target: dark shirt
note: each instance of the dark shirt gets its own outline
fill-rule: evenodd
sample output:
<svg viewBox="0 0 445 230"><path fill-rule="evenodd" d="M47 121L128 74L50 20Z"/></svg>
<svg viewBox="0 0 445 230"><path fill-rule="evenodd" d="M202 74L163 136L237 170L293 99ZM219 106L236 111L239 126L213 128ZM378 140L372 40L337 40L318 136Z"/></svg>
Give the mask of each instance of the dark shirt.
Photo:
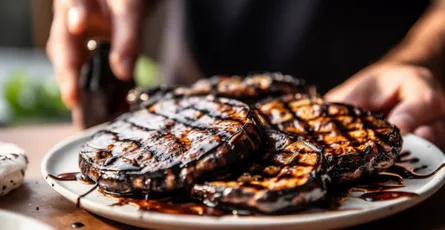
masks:
<svg viewBox="0 0 445 230"><path fill-rule="evenodd" d="M309 83L316 83L323 93L342 82L362 68L377 60L402 39L409 29L421 15L428 5L430 1L414 0L374 0L344 0L199 0L185 1L186 33L186 42L199 69L206 76L217 74L243 74L268 71L278 71L306 79Z"/></svg>

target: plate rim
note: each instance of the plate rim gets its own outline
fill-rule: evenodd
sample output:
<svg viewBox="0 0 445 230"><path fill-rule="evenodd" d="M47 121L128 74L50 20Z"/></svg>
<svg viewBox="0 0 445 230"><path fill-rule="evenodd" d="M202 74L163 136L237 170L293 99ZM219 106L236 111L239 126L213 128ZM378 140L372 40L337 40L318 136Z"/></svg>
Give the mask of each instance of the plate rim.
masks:
<svg viewBox="0 0 445 230"><path fill-rule="evenodd" d="M128 213L105 204L87 199L82 199L80 203L80 207L99 215L117 221L134 226L145 227L149 224L153 227L159 226L163 227L183 227L206 228L227 228L242 227L255 228L282 227L295 227L299 225L317 222L314 227L318 229L329 222L329 226L324 226L324 228L329 228L348 227L373 221L395 214L414 206L429 198L441 188L445 182L445 170L443 169L434 174L434 179L427 182L423 187L428 187L415 198L400 198L398 203L383 207L377 207L364 210L340 210L341 212L335 214L314 213L277 216L245 217L230 216L216 217L207 216L175 215L148 211L140 212L137 216L133 213ZM88 129L64 139L58 143L46 153L41 163L41 173L45 180L54 190L67 199L73 202L76 202L78 195L63 186L58 185L66 182L53 180L52 178L46 178L49 172L48 163L50 158L54 155L58 153L60 149L80 139L88 137L105 125L105 123ZM439 148L430 142L413 134L405 134L403 139L409 139L413 138L432 148L439 152L443 153ZM347 224L343 221L332 221L347 218L348 218ZM298 216L303 218L295 218ZM195 225L199 222L199 226Z"/></svg>
<svg viewBox="0 0 445 230"><path fill-rule="evenodd" d="M40 221L40 220L23 214L9 210L1 208L0 209L0 215L2 215L6 214L8 219L12 217L17 220L24 220L30 224L31 225L32 224L34 228L36 224L37 226L38 224L39 228L49 230L55 230L53 227L44 222Z"/></svg>

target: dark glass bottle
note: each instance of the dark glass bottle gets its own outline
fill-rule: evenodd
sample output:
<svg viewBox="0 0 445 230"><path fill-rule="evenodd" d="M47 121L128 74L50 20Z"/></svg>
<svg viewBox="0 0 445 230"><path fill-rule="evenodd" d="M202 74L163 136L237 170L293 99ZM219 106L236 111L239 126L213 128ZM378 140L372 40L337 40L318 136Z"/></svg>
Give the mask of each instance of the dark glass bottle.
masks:
<svg viewBox="0 0 445 230"><path fill-rule="evenodd" d="M82 68L79 83L79 97L82 114L81 120L83 128L87 128L113 119L125 112L129 111L129 106L126 101L126 97L129 90L135 87L135 82L133 81L123 82L116 78L111 69L109 63L109 58L110 44L107 42L89 41L87 46L90 51L90 53L87 61Z"/></svg>

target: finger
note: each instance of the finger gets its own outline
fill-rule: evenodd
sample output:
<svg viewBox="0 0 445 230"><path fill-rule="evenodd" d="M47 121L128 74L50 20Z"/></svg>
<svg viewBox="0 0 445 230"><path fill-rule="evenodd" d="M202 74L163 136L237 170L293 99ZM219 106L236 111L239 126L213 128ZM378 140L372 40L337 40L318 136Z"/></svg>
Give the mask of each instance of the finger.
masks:
<svg viewBox="0 0 445 230"><path fill-rule="evenodd" d="M118 78L125 80L129 80L132 76L135 62L139 54L141 38L141 29L144 11L145 7L144 8L145 1L141 0L135 0L131 1L123 0L108 0L108 4L110 8L111 21L112 25L112 40L110 56L110 60L111 68Z"/></svg>
<svg viewBox="0 0 445 230"><path fill-rule="evenodd" d="M378 73L370 73L366 70L358 73L342 84L328 92L325 97L326 99L330 101L346 103L361 107L369 110L381 112L392 105L396 104L397 100L397 89L400 84L396 78L378 76ZM382 80L387 79L389 80Z"/></svg>
<svg viewBox="0 0 445 230"><path fill-rule="evenodd" d="M416 83L422 84L421 88L415 91L416 96L423 93L424 90L430 88L436 88L430 84L435 81L429 70L423 67L383 65L381 64L376 66L372 66L359 72L344 83L327 93L327 99L349 103L367 108L371 110L383 110L387 108L395 106L401 96L409 97L415 94L397 95L400 93L399 88L409 83L410 85L409 89L416 87Z"/></svg>
<svg viewBox="0 0 445 230"><path fill-rule="evenodd" d="M78 35L86 31L87 25L87 14L88 8L87 1L83 0L65 0L61 2L63 6L67 12L67 21L68 31L74 35Z"/></svg>
<svg viewBox="0 0 445 230"><path fill-rule="evenodd" d="M419 136L428 140L439 147L440 149L444 150L445 148L445 144L442 137L444 137L445 133L445 119L441 119L431 123L427 125L423 125L414 130L414 134L418 135Z"/></svg>
<svg viewBox="0 0 445 230"><path fill-rule="evenodd" d="M375 83L374 79L361 79L351 78L351 79L329 91L325 96L326 100L334 102L338 102L345 103L361 107L366 109L370 109L368 99L365 95L369 95L371 93L370 90L371 88L375 88Z"/></svg>
<svg viewBox="0 0 445 230"><path fill-rule="evenodd" d="M84 39L80 36L74 35L69 32L67 26L67 18L68 8L61 4L66 4L59 0L54 2L54 19L51 28L47 48L48 55L52 62L62 95L62 99L67 107L74 108L77 104L77 81L81 64L82 64L86 54L83 43Z"/></svg>
<svg viewBox="0 0 445 230"><path fill-rule="evenodd" d="M381 72L373 73L375 75L369 75L366 71L358 74L337 88L331 91L328 98L331 100L337 100L366 108L373 111L384 111L388 108L394 107L388 117L389 121L394 123L404 132L411 132L414 128L434 120L441 116L445 113L445 102L443 94L439 87L434 84L434 79L430 73L424 68L398 66L387 69Z"/></svg>
<svg viewBox="0 0 445 230"><path fill-rule="evenodd" d="M417 77L418 80L412 80L403 85L399 90L400 91L399 95L401 102L396 106L392 110L388 117L388 120L398 126L403 132L410 132L422 125L429 123L442 117L445 113L445 98L442 91L435 88L430 88L429 83Z"/></svg>
<svg viewBox="0 0 445 230"><path fill-rule="evenodd" d="M376 82L376 88L371 90L370 96L368 96L371 107L378 109L393 107L402 100L414 98L421 98L427 91L438 90L437 86L431 84L436 81L428 69L422 67L404 66L391 67L385 66L381 71L377 73Z"/></svg>
<svg viewBox="0 0 445 230"><path fill-rule="evenodd" d="M64 0L63 5L67 12L67 24L69 32L74 35L78 35L85 34L86 37L91 38L97 38L109 40L110 36L110 30L109 13L108 6L101 1L77 0Z"/></svg>
<svg viewBox="0 0 445 230"><path fill-rule="evenodd" d="M77 130L82 130L86 128L83 125L83 118L81 109L78 107L76 107L72 109L71 114L72 118L72 122Z"/></svg>

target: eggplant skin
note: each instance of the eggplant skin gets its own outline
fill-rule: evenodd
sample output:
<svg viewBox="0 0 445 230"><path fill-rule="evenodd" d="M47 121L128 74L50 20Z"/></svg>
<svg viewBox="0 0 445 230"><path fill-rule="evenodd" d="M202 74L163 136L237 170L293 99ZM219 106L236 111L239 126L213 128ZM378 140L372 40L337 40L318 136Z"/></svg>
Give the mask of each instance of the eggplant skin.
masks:
<svg viewBox="0 0 445 230"><path fill-rule="evenodd" d="M141 194L160 194L180 190L187 190L198 181L204 179L208 176L249 158L260 146L263 132L256 115L249 106L236 100L209 96L194 96L190 97L180 97L152 98L145 108L123 115L95 134L82 148L79 155L79 165L83 176L97 182L102 189L106 192L123 196Z"/></svg>

